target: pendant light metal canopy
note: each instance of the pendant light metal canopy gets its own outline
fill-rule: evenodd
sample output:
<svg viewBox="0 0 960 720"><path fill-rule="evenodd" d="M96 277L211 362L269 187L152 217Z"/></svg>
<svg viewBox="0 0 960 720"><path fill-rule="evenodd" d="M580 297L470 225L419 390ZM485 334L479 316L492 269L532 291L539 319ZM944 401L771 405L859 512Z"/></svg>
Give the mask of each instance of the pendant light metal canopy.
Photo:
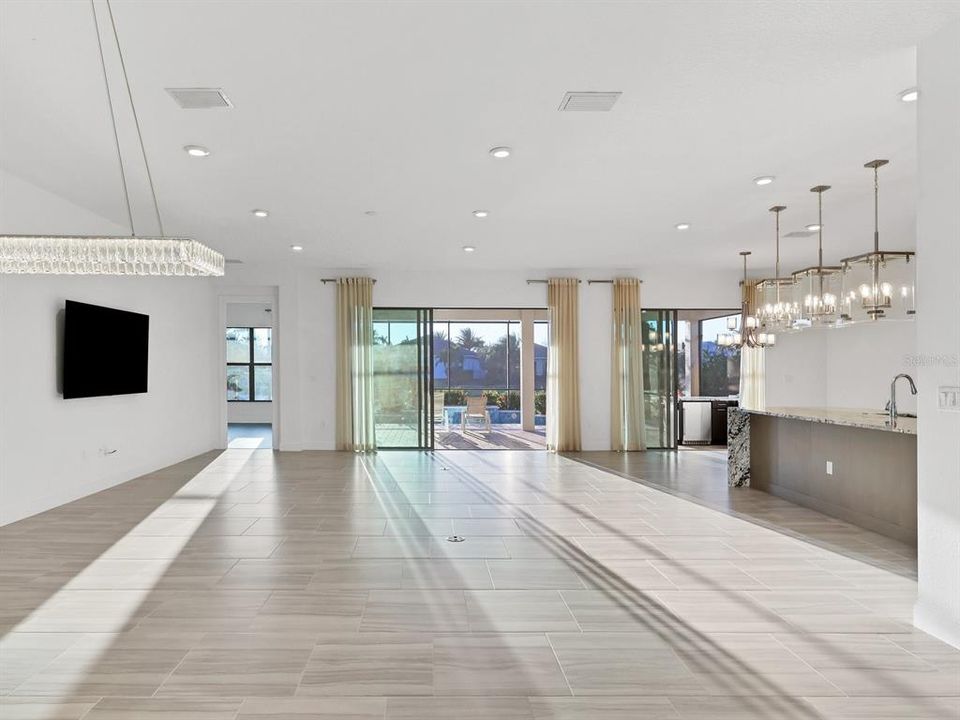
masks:
<svg viewBox="0 0 960 720"><path fill-rule="evenodd" d="M915 318L916 273L915 252L903 250L895 251L881 250L879 240L879 169L890 162L884 159L878 159L867 163L863 167L872 169L874 174L874 244L873 251L841 260L843 283L842 309L844 322L853 322L887 320L909 320Z"/></svg>
<svg viewBox="0 0 960 720"><path fill-rule="evenodd" d="M223 255L192 239L166 236L153 181L110 2L106 0L108 15L120 62L120 66L135 125L156 216L160 237L141 237L136 233L116 123L116 118L108 79L96 6L90 1L106 94L116 148L125 205L131 232L131 236L86 236L0 235L0 274L66 274L223 276L225 263Z"/></svg>
<svg viewBox="0 0 960 720"><path fill-rule="evenodd" d="M800 328L795 326L795 322L799 315L799 309L794 300L794 281L792 277L784 278L780 277L780 213L787 207L778 205L768 209L775 215L776 251L775 277L762 280L757 284L757 292L759 300L758 318L763 325L782 332L791 332Z"/></svg>
<svg viewBox="0 0 960 720"><path fill-rule="evenodd" d="M816 265L792 273L795 295L794 300L799 313L794 322L794 327L800 328L837 325L841 317L839 301L842 291L840 266L824 266L823 261L823 211L822 207L823 193L831 188L827 185L818 185L809 190L817 194L818 204L818 253Z"/></svg>

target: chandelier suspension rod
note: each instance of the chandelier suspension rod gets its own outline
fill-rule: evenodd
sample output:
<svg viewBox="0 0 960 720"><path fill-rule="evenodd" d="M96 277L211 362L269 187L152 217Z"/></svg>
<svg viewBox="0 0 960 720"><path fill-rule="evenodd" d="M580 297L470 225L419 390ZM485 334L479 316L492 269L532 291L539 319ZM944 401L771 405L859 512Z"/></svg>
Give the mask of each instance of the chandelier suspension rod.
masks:
<svg viewBox="0 0 960 720"><path fill-rule="evenodd" d="M816 192L818 196L818 266L817 281L818 297L823 300L824 294L823 255L822 239L823 231L822 208L822 195L824 191L829 190L831 186L823 185L812 187L810 192Z"/></svg>
<svg viewBox="0 0 960 720"><path fill-rule="evenodd" d="M136 238L136 232L132 212L125 170L119 140L113 102L106 67L100 29L94 0L91 0L90 4L96 32L97 43L108 106L116 149L121 181L123 190L128 221L132 236Z"/></svg>
<svg viewBox="0 0 960 720"><path fill-rule="evenodd" d="M144 163L161 238L166 236L150 167L143 139L138 115L133 98L120 41L110 0L105 0L119 58L123 78L134 121L141 153Z"/></svg>
<svg viewBox="0 0 960 720"><path fill-rule="evenodd" d="M875 221L874 244L874 251L878 254L880 249L879 244L879 216L878 205L879 185L878 172L880 165L878 164L873 164L874 176L874 217Z"/></svg>
<svg viewBox="0 0 960 720"><path fill-rule="evenodd" d="M818 196L818 267L822 272L823 264L822 231L823 224L822 223L822 195L823 189L817 190Z"/></svg>
<svg viewBox="0 0 960 720"><path fill-rule="evenodd" d="M770 211L775 213L776 241L775 280L777 305L779 305L781 300L780 273L780 224L779 217L782 210L786 209L786 206L772 206Z"/></svg>

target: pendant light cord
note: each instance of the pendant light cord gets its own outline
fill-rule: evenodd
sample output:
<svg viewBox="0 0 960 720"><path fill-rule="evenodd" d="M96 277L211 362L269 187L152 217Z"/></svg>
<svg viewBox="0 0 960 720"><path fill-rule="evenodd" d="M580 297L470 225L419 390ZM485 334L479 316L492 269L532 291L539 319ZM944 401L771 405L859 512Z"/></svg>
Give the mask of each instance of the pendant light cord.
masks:
<svg viewBox="0 0 960 720"><path fill-rule="evenodd" d="M132 236L137 237L134 223L125 171L118 134L113 102L106 67L99 23L94 0L90 0L90 4L94 22L98 48L106 94L116 149L121 181L123 190L128 221Z"/></svg>
<svg viewBox="0 0 960 720"><path fill-rule="evenodd" d="M105 0L117 49L124 81L134 120L140 148L145 167L161 238L165 237L165 233L149 162L146 153L137 111L135 107L124 58L121 47L110 0Z"/></svg>

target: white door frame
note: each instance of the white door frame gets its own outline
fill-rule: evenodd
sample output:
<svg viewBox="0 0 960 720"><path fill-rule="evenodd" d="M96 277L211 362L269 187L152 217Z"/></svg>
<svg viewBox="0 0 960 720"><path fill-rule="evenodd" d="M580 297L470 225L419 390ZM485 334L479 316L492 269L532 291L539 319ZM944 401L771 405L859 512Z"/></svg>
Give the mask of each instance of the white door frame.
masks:
<svg viewBox="0 0 960 720"><path fill-rule="evenodd" d="M227 326L227 305L248 303L255 304L269 303L272 309L271 351L273 398L271 402L272 412L272 450L279 450L281 434L279 403L280 394L279 357L280 346L279 339L279 297L278 288L272 287L270 293L237 295L231 294L219 294L219 369L218 373L220 392L220 432L219 449L226 449L228 444L227 432L228 412L228 403L226 397L226 359L225 330Z"/></svg>

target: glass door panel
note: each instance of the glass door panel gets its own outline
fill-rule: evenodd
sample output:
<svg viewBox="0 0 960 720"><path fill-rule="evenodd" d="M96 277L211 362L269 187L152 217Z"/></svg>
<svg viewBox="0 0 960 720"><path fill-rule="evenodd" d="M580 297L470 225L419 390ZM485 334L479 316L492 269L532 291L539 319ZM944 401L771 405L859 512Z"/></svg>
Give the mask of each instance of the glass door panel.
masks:
<svg viewBox="0 0 960 720"><path fill-rule="evenodd" d="M645 435L648 449L672 449L676 447L676 399L677 395L676 342L676 310L643 310L642 321L645 327L643 342L643 361L642 366L644 389Z"/></svg>
<svg viewBox="0 0 960 720"><path fill-rule="evenodd" d="M429 449L432 445L432 370L433 365L432 332L432 311L428 309L373 308L374 421L378 448Z"/></svg>

